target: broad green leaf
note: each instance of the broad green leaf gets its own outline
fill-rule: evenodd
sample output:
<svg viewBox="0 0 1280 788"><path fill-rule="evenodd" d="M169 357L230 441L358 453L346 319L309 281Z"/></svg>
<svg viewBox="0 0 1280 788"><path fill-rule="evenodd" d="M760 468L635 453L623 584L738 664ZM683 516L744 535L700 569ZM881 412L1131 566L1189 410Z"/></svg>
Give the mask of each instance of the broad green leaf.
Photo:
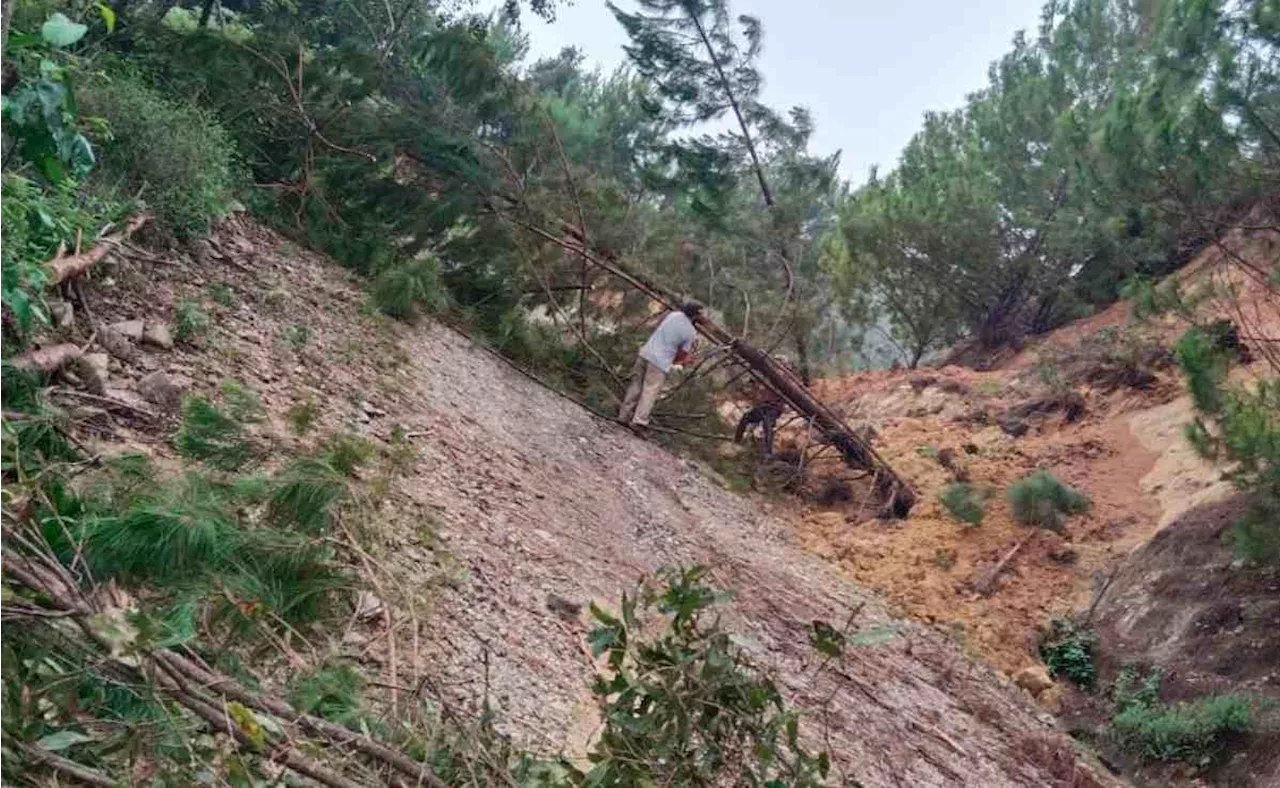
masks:
<svg viewBox="0 0 1280 788"><path fill-rule="evenodd" d="M92 741L91 737L77 731L63 730L40 739L36 742L37 746L47 751L56 752L65 750L77 744Z"/></svg>
<svg viewBox="0 0 1280 788"><path fill-rule="evenodd" d="M56 12L42 25L41 34L46 42L55 47L67 47L79 41L87 32L87 26L79 23L73 22L60 12Z"/></svg>
<svg viewBox="0 0 1280 788"><path fill-rule="evenodd" d="M102 17L107 28L108 33L113 33L116 22L116 15L113 9L103 3L98 3L97 7Z"/></svg>

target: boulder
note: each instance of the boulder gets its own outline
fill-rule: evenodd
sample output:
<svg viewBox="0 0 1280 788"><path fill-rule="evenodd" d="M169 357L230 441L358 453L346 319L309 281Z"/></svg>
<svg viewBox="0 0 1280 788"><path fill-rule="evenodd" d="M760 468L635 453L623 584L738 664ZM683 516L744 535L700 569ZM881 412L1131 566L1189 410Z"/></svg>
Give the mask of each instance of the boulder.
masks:
<svg viewBox="0 0 1280 788"><path fill-rule="evenodd" d="M1032 665L1019 670L1013 677L1014 683L1030 692L1034 696L1038 696L1043 692L1055 686L1055 682L1049 675L1047 669L1042 665Z"/></svg>
<svg viewBox="0 0 1280 788"><path fill-rule="evenodd" d="M140 395L149 402L165 408L178 408L187 387L180 381L161 371L156 371L148 374L138 381L137 388Z"/></svg>

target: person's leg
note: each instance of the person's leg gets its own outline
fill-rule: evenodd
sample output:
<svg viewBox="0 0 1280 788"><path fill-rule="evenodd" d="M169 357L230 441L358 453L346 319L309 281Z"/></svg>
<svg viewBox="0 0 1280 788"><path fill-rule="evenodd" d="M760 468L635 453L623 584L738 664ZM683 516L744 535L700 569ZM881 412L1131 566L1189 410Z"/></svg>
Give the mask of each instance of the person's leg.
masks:
<svg viewBox="0 0 1280 788"><path fill-rule="evenodd" d="M761 422L763 430L763 455L765 459L773 456L773 448L776 422L780 415L780 411L775 407L770 407L762 416Z"/></svg>
<svg viewBox="0 0 1280 788"><path fill-rule="evenodd" d="M631 424L638 426L648 426L651 412L659 397L665 380L666 374L651 364L645 362L646 369L643 375L640 395Z"/></svg>
<svg viewBox="0 0 1280 788"><path fill-rule="evenodd" d="M630 374L630 381L618 414L618 420L625 423L630 421L635 412L637 404L640 398L646 370L650 364L638 356Z"/></svg>

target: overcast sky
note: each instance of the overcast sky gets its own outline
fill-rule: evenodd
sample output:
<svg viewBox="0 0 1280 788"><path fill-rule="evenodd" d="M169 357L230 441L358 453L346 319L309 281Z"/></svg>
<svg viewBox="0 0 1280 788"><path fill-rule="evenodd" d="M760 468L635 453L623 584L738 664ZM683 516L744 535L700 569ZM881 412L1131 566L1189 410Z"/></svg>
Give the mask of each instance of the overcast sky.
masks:
<svg viewBox="0 0 1280 788"><path fill-rule="evenodd" d="M927 110L958 108L967 94L984 86L988 64L1008 50L1015 30L1037 28L1042 0L730 0L733 14L752 14L762 21L765 33L760 65L765 79L764 102L782 110L798 104L810 108L817 127L810 149L819 155L842 150L841 173L856 184L864 181L870 166L878 163L883 171L891 168ZM625 60L625 35L602 0L576 0L572 6L558 8L557 21L549 24L526 12L521 18L531 43L530 60L558 53L563 46L577 46L589 62L610 71ZM634 7L628 0L618 0L623 8Z"/></svg>

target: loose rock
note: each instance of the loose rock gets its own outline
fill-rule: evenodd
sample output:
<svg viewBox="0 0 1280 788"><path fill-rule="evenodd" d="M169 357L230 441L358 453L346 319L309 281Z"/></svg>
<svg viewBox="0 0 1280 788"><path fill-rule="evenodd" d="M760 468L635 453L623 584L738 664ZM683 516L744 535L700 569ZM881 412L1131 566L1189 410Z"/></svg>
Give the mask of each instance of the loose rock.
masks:
<svg viewBox="0 0 1280 788"><path fill-rule="evenodd" d="M156 371L145 376L138 381L138 392L143 398L152 403L167 408L176 408L180 403L186 388L181 383L162 371Z"/></svg>
<svg viewBox="0 0 1280 788"><path fill-rule="evenodd" d="M67 302L54 302L49 305L49 310L53 325L57 328L66 328L72 325L74 321L74 310L73 305Z"/></svg>
<svg viewBox="0 0 1280 788"><path fill-rule="evenodd" d="M1049 675L1046 668L1040 665L1033 665L1022 669L1013 676L1014 683L1036 696L1048 689L1055 686L1055 682Z"/></svg>
<svg viewBox="0 0 1280 788"><path fill-rule="evenodd" d="M149 323L146 328L141 341L147 344L164 349L172 349L174 342L171 333L167 325L163 323Z"/></svg>
<svg viewBox="0 0 1280 788"><path fill-rule="evenodd" d="M143 320L128 320L126 321L121 321L111 325L110 329L133 342L141 341L143 337L145 326Z"/></svg>

